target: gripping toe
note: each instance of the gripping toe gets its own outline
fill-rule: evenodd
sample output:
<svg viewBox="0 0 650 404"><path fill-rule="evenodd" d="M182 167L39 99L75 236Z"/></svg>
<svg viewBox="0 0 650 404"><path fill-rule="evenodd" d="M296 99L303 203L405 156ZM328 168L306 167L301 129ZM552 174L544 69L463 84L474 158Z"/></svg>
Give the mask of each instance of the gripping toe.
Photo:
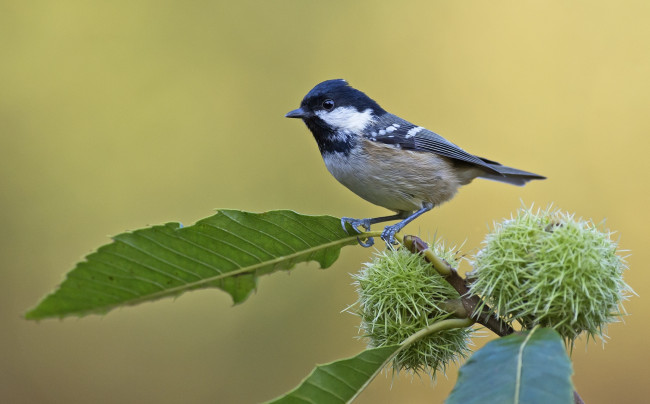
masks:
<svg viewBox="0 0 650 404"><path fill-rule="evenodd" d="M389 246L397 245L398 243L395 239L395 235L400 229L401 231L401 227L397 225L394 225L390 226L386 226L383 231L381 235L381 239Z"/></svg>
<svg viewBox="0 0 650 404"><path fill-rule="evenodd" d="M364 232L358 229L361 227L366 231L370 231L370 219L356 219L347 217L343 217L341 220L341 224L344 230L347 232L347 228L346 224L350 224L350 225L358 234Z"/></svg>
<svg viewBox="0 0 650 404"><path fill-rule="evenodd" d="M359 234L364 232L358 228L362 227L365 232L370 231L371 224L370 219L356 219L347 217L343 217L341 220L341 224L344 230L349 233L348 230L347 224L349 224L355 232ZM371 237L367 238L365 242L358 237L357 236L357 240L360 245L367 248L374 245L374 239Z"/></svg>
<svg viewBox="0 0 650 404"><path fill-rule="evenodd" d="M367 238L367 239L365 242L363 241L358 237L357 236L357 240L360 245L367 248L373 246L374 244L374 238L372 237Z"/></svg>

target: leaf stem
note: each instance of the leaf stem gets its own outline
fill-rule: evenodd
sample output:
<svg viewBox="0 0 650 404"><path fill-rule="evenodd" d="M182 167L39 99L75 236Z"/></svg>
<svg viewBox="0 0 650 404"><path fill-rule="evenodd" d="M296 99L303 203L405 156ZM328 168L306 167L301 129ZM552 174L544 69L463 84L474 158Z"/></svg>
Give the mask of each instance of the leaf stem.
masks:
<svg viewBox="0 0 650 404"><path fill-rule="evenodd" d="M457 328L462 328L469 327L476 322L470 318L464 318L462 319L447 319L436 322L413 334L400 343L401 347L393 356L413 343L422 338L431 334L445 330Z"/></svg>
<svg viewBox="0 0 650 404"><path fill-rule="evenodd" d="M431 263L432 267L459 293L462 303L465 309L476 321L500 336L505 336L514 332L513 328L499 317L492 315L489 308L481 300L479 296L471 294L466 282L448 262L438 257L429 249L427 244L419 238L415 236L409 235L403 237L399 234L395 236L405 248L414 253L421 254L427 262ZM476 312L478 307L483 307L480 311Z"/></svg>
<svg viewBox="0 0 650 404"><path fill-rule="evenodd" d="M449 329L458 328L463 328L471 326L475 321L470 318L466 318L462 319L447 319L436 322L428 326L413 334L400 343L400 347L389 356L385 360L378 368L358 390L354 396L347 402L350 403L368 386L387 364L391 362L401 351L407 348L412 344L424 337L434 333Z"/></svg>

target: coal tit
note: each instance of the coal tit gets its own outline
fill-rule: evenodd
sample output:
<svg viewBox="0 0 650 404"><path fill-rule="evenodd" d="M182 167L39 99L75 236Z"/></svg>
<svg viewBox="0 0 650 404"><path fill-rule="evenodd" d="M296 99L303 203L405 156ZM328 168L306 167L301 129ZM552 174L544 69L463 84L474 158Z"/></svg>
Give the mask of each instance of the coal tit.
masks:
<svg viewBox="0 0 650 404"><path fill-rule="evenodd" d="M299 108L285 114L289 118L301 118L313 134L328 170L337 180L359 196L372 203L396 211L395 215L365 219L341 218L343 229L349 223L355 231L360 232L359 226L369 232L371 224L394 220L402 220L398 223L384 227L381 237L388 245L395 244L394 235L410 222L419 216L453 197L460 186L468 184L475 178L484 178L521 186L531 180L546 178L540 175L501 165L494 161L472 155L433 132L404 120L386 111L364 93L350 86L344 79L326 80L315 86L303 99ZM367 242L358 241L365 246L374 244L371 237Z"/></svg>

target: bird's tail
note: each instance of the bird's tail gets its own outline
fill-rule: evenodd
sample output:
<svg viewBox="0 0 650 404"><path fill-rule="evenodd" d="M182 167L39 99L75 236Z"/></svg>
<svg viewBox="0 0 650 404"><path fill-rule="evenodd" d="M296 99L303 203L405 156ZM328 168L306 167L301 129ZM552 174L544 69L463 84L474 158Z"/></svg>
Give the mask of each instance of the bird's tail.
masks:
<svg viewBox="0 0 650 404"><path fill-rule="evenodd" d="M479 175L479 178L483 178L519 186L524 186L529 180L538 180L547 179L544 176L521 170L514 168L501 165L493 161L483 159L495 172L489 172Z"/></svg>

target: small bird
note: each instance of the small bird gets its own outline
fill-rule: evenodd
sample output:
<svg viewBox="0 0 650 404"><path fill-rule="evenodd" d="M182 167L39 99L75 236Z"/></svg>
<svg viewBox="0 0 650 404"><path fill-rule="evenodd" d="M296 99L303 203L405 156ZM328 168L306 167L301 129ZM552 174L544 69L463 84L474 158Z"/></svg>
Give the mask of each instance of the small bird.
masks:
<svg viewBox="0 0 650 404"><path fill-rule="evenodd" d="M532 180L546 178L540 175L501 165L494 161L472 155L434 132L413 124L384 110L379 104L362 92L352 87L343 79L323 81L314 87L303 99L299 108L289 112L285 116L289 118L301 118L312 133L328 170L342 184L365 200L396 212L394 215L362 219L343 217L340 222L346 231L346 224L350 224L357 233L361 233L360 226L368 232L372 224L395 220L402 221L385 227L380 237L389 245L396 244L394 236L406 225L424 213L452 198L460 186L467 184L478 177L521 186ZM375 242L370 238L365 242L358 240L361 245L368 247Z"/></svg>

